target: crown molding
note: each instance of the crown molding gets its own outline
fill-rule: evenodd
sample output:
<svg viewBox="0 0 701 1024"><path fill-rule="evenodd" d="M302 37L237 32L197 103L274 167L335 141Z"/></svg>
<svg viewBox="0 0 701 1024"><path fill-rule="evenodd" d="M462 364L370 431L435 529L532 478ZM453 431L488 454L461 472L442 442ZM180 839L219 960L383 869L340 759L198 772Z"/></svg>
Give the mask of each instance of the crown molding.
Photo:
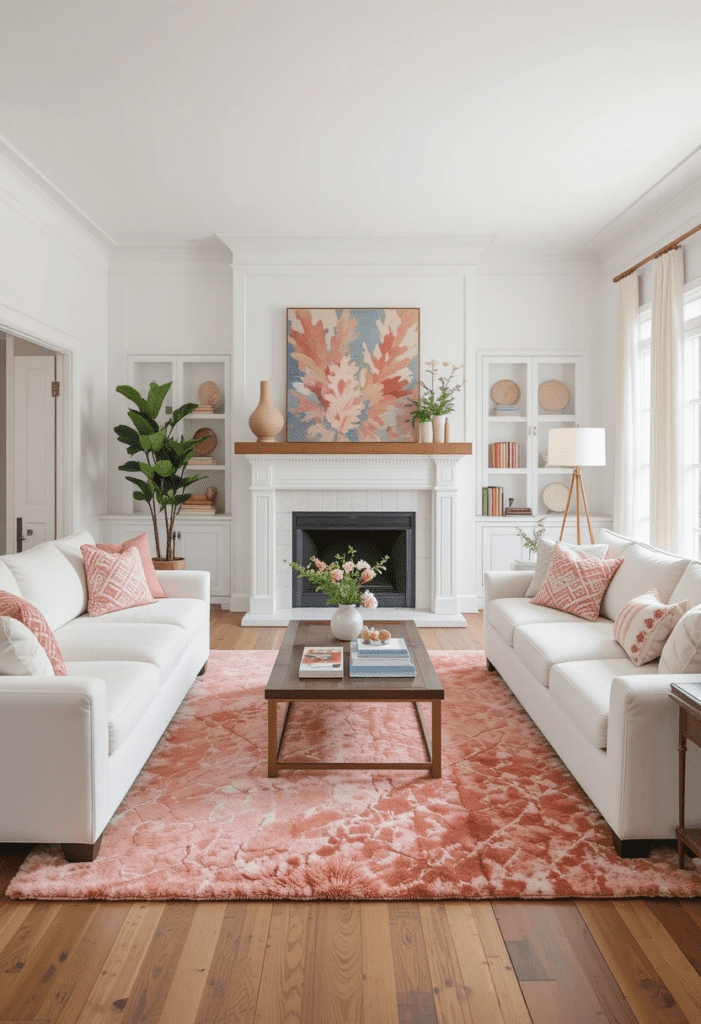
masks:
<svg viewBox="0 0 701 1024"><path fill-rule="evenodd" d="M234 265L261 264L300 264L383 265L474 264L494 240L493 236L316 237L262 236L250 236L218 234L218 238L231 250Z"/></svg>
<svg viewBox="0 0 701 1024"><path fill-rule="evenodd" d="M207 266L231 273L232 260L229 248L216 238L212 238L179 242L117 245L111 255L109 268L118 272L126 272L138 265L140 271L149 270L162 271L165 263L170 271L180 266L184 269Z"/></svg>

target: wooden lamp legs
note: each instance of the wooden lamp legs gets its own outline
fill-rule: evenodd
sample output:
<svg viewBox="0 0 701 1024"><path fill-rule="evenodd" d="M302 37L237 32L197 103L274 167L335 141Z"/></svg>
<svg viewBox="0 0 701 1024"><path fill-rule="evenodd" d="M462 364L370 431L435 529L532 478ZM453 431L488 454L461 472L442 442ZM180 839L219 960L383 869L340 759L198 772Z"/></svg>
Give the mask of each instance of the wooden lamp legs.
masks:
<svg viewBox="0 0 701 1024"><path fill-rule="evenodd" d="M573 492L575 493L576 507L576 515L577 545L581 544L580 501L583 505L590 536L590 543L594 545L594 537L589 515L586 497L583 482L581 476L580 467L574 466L573 472L563 517L559 540L562 541Z"/></svg>

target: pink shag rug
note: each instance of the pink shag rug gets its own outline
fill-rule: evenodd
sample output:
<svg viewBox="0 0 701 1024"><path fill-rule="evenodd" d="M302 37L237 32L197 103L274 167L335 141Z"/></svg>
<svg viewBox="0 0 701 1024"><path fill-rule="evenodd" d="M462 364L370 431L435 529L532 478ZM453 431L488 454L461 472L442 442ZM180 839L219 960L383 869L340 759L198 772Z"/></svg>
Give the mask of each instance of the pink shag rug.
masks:
<svg viewBox="0 0 701 1024"><path fill-rule="evenodd" d="M498 676L487 672L483 652L431 652L446 692L443 713L443 779L433 780L420 771L283 771L277 779L266 778L266 709L263 693L276 651L212 651L206 674L197 682L105 832L100 856L93 864L66 864L58 847L35 847L9 886L8 896L29 899L353 899L680 896L701 896L701 878L695 870L679 871L673 847L657 846L649 860L620 860L613 850L607 825ZM282 756L287 759L339 760L424 759L412 705L354 704L293 705Z"/></svg>

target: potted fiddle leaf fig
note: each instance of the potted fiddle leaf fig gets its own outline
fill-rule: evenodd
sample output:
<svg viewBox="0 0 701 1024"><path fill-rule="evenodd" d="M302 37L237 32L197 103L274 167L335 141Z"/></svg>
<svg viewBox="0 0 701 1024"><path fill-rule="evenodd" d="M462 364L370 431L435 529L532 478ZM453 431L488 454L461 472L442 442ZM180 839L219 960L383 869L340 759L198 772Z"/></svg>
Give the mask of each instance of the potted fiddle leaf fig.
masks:
<svg viewBox="0 0 701 1024"><path fill-rule="evenodd" d="M133 494L135 500L146 503L151 513L156 551L156 562L174 563L174 526L181 506L188 498L187 490L197 481L206 477L202 474L189 474L186 467L195 454L197 440L174 437L174 427L197 408L197 403L187 403L170 413L169 418L159 425L158 419L164 400L173 382L160 385L153 381L145 397L129 385L117 386L116 391L126 397L136 408L127 409L132 426L122 424L114 428L117 437L127 448L127 454L133 458L118 467L136 488ZM162 550L159 530L159 512L162 513L166 548ZM140 460L133 456L143 456Z"/></svg>

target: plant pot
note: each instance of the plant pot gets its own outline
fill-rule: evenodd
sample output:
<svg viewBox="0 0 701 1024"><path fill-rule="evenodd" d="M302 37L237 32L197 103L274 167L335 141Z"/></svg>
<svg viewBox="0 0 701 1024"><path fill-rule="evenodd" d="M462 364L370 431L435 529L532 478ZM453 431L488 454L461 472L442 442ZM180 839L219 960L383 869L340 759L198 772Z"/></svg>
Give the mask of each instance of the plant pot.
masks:
<svg viewBox="0 0 701 1024"><path fill-rule="evenodd" d="M419 439L421 443L432 443L433 437L433 429L431 421L423 421L419 423Z"/></svg>
<svg viewBox="0 0 701 1024"><path fill-rule="evenodd" d="M260 381L260 402L249 418L249 426L259 442L274 442L284 425L284 417L275 407L270 396L270 381Z"/></svg>
<svg viewBox="0 0 701 1024"><path fill-rule="evenodd" d="M177 558L170 560L163 560L153 559L153 565L156 570L166 570L173 571L185 569L185 557L181 558Z"/></svg>
<svg viewBox="0 0 701 1024"><path fill-rule="evenodd" d="M433 430L433 443L444 443L445 437L445 427L447 418L447 414L433 416L432 426Z"/></svg>
<svg viewBox="0 0 701 1024"><path fill-rule="evenodd" d="M344 641L349 641L357 639L363 626L363 621L361 613L355 605L339 605L332 614L330 622L331 632L336 639Z"/></svg>

